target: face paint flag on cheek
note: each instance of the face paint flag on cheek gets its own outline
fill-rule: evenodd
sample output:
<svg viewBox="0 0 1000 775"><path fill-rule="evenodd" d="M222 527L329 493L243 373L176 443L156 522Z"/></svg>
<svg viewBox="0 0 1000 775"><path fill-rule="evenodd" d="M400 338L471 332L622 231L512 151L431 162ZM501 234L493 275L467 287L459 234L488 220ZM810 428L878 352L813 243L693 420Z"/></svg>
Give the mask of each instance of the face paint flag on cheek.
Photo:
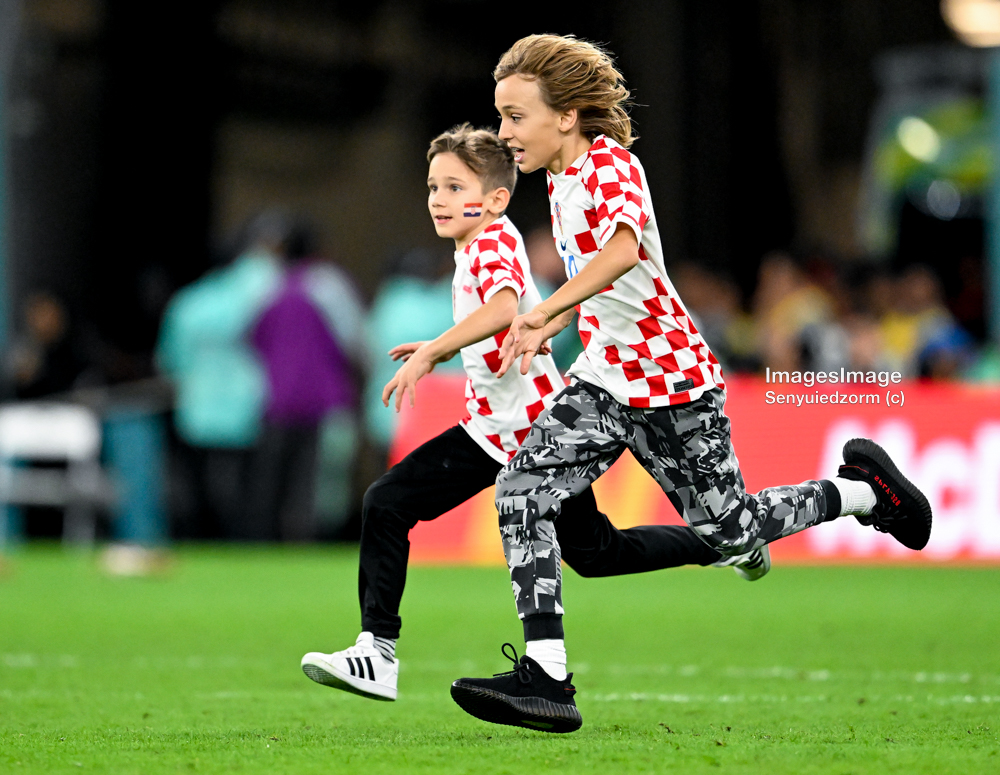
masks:
<svg viewBox="0 0 1000 775"><path fill-rule="evenodd" d="M466 203L464 206L464 217L479 217L482 213L482 203Z"/></svg>

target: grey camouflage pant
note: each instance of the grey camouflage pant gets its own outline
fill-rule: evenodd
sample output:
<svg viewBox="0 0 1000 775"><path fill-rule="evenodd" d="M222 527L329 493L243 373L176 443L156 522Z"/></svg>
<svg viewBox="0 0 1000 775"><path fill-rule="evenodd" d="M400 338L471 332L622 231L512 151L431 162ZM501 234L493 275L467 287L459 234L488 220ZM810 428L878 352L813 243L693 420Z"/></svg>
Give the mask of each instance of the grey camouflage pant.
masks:
<svg viewBox="0 0 1000 775"><path fill-rule="evenodd" d="M755 495L747 493L730 438L730 421L723 412L724 392L713 389L689 404L656 409L637 409L624 406L595 385L576 380L557 396L553 406L538 417L517 453L498 475L496 498L503 544L520 619L541 614L562 615L560 550L554 526L564 500L583 491L609 469L626 448L655 479L686 522L712 547L726 555L741 554L825 520L827 496L819 482L809 480L799 485L767 488Z"/></svg>

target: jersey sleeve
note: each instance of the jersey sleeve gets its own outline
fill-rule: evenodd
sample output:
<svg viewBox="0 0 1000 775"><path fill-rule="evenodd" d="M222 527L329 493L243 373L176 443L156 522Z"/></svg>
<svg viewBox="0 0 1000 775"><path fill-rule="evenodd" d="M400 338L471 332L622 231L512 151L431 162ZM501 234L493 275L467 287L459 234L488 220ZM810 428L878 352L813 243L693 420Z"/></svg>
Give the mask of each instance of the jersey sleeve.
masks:
<svg viewBox="0 0 1000 775"><path fill-rule="evenodd" d="M642 242L642 231L651 214L647 193L643 189L641 172L631 153L620 147L605 148L591 154L587 164L591 169L583 169L586 188L594 199L598 225L598 242L601 250L614 234L619 223L624 223L634 231L638 243Z"/></svg>
<svg viewBox="0 0 1000 775"><path fill-rule="evenodd" d="M478 252L471 262L471 268L479 283L482 302L485 303L502 288L511 288L516 292L519 299L524 295L526 288L524 277L515 253L516 241L512 236L501 231L494 235L480 238L475 242Z"/></svg>

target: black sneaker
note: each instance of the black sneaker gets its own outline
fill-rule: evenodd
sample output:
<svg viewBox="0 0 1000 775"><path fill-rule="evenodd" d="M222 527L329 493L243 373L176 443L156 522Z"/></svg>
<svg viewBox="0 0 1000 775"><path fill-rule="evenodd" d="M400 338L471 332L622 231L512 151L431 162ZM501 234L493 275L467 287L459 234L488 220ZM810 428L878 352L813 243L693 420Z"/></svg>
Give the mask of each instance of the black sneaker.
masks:
<svg viewBox="0 0 1000 775"><path fill-rule="evenodd" d="M549 676L536 661L525 655L519 661L514 647L507 642L502 648L502 653L514 663L514 670L484 679L462 678L452 683L451 694L458 705L468 713L484 721L554 733L574 732L582 726L582 718L573 698L576 691L571 683L572 673L562 682ZM509 646L513 655L506 653Z"/></svg>
<svg viewBox="0 0 1000 775"><path fill-rule="evenodd" d="M889 534L906 547L915 550L923 549L929 541L932 523L932 510L924 494L901 474L884 449L870 439L857 438L846 442L843 451L844 465L840 466L837 474L843 478L868 483L874 490L877 502L870 515L856 517L861 524L874 526L876 530Z"/></svg>

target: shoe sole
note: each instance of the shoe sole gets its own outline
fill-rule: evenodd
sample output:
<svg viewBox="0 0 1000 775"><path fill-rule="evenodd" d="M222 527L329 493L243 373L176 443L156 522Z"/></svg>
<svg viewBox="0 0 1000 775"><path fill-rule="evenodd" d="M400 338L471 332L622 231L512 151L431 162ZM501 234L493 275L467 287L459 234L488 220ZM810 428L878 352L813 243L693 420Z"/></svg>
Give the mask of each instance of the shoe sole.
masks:
<svg viewBox="0 0 1000 775"><path fill-rule="evenodd" d="M302 664L302 670L307 677L320 684L345 691L368 698L381 701L395 701L398 692L394 689L384 688L385 695L365 688L357 683L358 679L349 676L345 676L338 673L311 663Z"/></svg>
<svg viewBox="0 0 1000 775"><path fill-rule="evenodd" d="M895 533L889 531L894 538L908 548L914 550L922 550L928 543L932 526L932 509L924 494L901 473L886 452L876 443L868 439L852 439L846 443L843 452L844 459L847 466L853 465L858 458L869 461L884 471L886 475L897 483L901 491L911 502L906 510L911 516L910 521L914 522L922 528L915 540L905 540Z"/></svg>
<svg viewBox="0 0 1000 775"><path fill-rule="evenodd" d="M582 725L582 716L576 706L557 703L539 697L512 697L493 690L465 683L459 679L452 684L451 695L455 702L470 715L487 722L524 728L551 733L568 733L578 730Z"/></svg>

